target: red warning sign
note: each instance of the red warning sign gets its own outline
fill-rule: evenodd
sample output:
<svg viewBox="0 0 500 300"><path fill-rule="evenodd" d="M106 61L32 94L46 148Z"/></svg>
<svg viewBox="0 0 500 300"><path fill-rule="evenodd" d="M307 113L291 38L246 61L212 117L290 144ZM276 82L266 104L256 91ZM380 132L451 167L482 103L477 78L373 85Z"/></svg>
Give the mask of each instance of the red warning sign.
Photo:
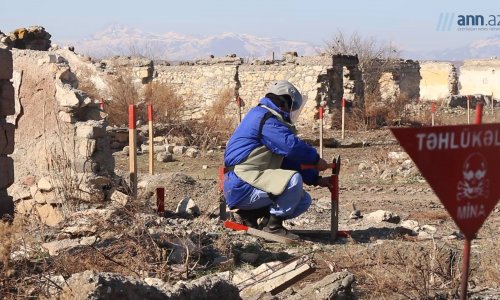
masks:
<svg viewBox="0 0 500 300"><path fill-rule="evenodd" d="M393 134L415 163L421 173L426 179L466 238L473 239L477 232L500 199L500 124L483 124L481 125L470 125L410 128L390 128Z"/></svg>

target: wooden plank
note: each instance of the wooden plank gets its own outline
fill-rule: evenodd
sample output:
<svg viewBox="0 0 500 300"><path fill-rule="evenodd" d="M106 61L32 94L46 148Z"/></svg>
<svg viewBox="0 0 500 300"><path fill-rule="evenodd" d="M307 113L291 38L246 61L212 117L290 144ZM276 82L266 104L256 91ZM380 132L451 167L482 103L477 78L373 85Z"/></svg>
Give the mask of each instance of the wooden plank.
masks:
<svg viewBox="0 0 500 300"><path fill-rule="evenodd" d="M249 286L241 291L240 295L247 296L265 293L270 293L275 295L289 287L301 279L315 271L314 265L310 262L304 262L301 260L296 260L281 268L266 277L260 282Z"/></svg>

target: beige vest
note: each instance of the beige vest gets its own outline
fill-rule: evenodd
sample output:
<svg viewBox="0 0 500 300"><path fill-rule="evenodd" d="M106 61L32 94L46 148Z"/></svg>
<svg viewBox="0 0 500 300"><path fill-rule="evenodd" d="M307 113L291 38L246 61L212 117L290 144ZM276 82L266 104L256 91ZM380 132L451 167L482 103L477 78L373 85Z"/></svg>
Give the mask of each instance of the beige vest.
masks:
<svg viewBox="0 0 500 300"><path fill-rule="evenodd" d="M279 195L283 193L287 186L289 181L296 172L297 171L280 169L283 161L283 156L272 153L267 147L263 145L253 150L245 160L239 164L234 166L234 171L237 176L254 187L274 195ZM288 127L295 132L293 125L285 121L280 114L269 108L263 105L260 107L262 107L270 111L274 115L283 123Z"/></svg>

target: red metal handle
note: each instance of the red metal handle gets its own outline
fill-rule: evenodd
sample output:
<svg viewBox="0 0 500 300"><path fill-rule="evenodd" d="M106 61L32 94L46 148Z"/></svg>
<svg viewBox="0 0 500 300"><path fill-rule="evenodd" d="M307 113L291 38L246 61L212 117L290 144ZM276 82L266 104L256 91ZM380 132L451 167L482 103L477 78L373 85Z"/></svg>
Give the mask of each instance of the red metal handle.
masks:
<svg viewBox="0 0 500 300"><path fill-rule="evenodd" d="M475 124L481 124L482 122L483 104L479 102L476 105L476 115Z"/></svg>
<svg viewBox="0 0 500 300"><path fill-rule="evenodd" d="M250 228L249 227L244 225L229 221L225 221L224 223L224 227L230 229L238 231L246 231Z"/></svg>
<svg viewBox="0 0 500 300"><path fill-rule="evenodd" d="M301 164L301 168L302 170L313 169L317 170L319 166L315 165ZM335 164L331 163L332 164L327 164L327 169L331 169L335 168Z"/></svg>

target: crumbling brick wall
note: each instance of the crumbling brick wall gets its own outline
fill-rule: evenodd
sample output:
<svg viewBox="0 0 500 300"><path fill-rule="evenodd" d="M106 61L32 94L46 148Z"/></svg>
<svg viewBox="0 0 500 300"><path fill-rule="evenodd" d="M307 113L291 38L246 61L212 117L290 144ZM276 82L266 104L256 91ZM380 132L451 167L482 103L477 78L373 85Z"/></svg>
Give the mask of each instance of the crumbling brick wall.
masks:
<svg viewBox="0 0 500 300"><path fill-rule="evenodd" d="M7 194L7 188L13 184L14 180L14 165L13 160L10 156L14 150L14 125L10 124L6 122L6 116L15 114L14 93L14 89L11 81L13 70L13 64L12 53L8 50L4 49L0 49L0 218L7 219L13 217L14 208L13 199Z"/></svg>

